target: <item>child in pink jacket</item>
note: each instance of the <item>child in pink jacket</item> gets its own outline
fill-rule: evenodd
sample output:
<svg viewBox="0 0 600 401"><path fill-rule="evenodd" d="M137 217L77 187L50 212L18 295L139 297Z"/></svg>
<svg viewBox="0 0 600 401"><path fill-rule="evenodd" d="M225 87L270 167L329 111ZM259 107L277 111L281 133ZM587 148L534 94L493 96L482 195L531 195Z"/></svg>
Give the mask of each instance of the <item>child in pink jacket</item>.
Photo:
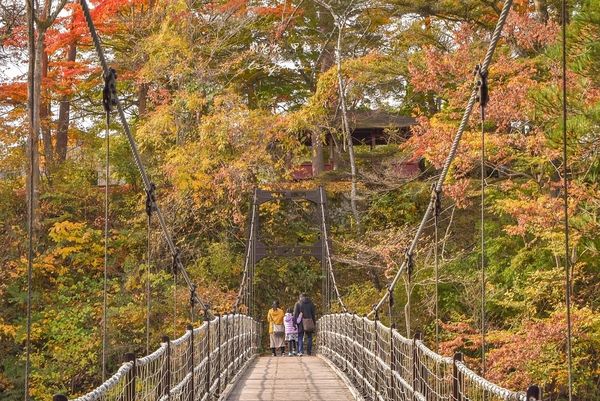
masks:
<svg viewBox="0 0 600 401"><path fill-rule="evenodd" d="M288 356L297 355L298 328L293 315L293 311L290 307L284 317L285 335L285 339L288 343Z"/></svg>

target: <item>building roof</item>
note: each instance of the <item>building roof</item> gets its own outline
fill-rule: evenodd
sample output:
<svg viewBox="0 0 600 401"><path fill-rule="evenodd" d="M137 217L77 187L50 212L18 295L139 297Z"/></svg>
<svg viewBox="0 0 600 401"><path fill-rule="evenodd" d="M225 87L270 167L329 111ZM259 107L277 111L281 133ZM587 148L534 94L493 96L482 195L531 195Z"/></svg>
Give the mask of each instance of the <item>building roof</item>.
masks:
<svg viewBox="0 0 600 401"><path fill-rule="evenodd" d="M387 112L379 110L373 110L371 111L353 111L348 113L350 128L353 129L373 129L396 128L410 127L416 124L416 119L412 117ZM341 120L341 117L337 118Z"/></svg>

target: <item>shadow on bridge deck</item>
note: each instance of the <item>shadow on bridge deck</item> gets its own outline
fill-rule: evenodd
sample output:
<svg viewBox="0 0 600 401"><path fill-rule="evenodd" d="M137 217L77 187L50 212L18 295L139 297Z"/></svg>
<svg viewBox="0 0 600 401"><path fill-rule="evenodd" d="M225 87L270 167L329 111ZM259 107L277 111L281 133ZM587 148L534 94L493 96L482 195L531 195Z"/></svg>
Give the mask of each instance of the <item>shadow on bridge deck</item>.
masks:
<svg viewBox="0 0 600 401"><path fill-rule="evenodd" d="M233 386L225 399L231 401L303 401L307 400L316 401L349 401L355 399L350 391L336 373L320 358L314 356L292 357L260 357L255 360Z"/></svg>

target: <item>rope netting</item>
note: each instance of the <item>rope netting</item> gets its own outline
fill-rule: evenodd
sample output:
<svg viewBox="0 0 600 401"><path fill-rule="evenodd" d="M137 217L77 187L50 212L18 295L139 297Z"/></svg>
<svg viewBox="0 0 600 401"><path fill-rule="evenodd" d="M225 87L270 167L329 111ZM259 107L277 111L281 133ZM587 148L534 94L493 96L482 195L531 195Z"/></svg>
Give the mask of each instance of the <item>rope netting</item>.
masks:
<svg viewBox="0 0 600 401"><path fill-rule="evenodd" d="M127 354L129 360L122 365L115 374L93 391L73 400L80 401L201 401L218 397L236 375L242 371L257 352L260 340L259 323L246 315L236 314L229 314L216 317L196 328L189 326L185 334L174 340L163 338L164 342L152 353L141 358L136 358L131 354Z"/></svg>
<svg viewBox="0 0 600 401"><path fill-rule="evenodd" d="M440 400L465 401L526 401L525 393L515 392L501 387L484 379L468 368L462 361L462 357L459 353L452 358L441 356L428 348L418 337L408 339L377 321L347 313L324 315L317 323L317 333L319 352L347 377L364 398L369 400L420 401Z"/></svg>

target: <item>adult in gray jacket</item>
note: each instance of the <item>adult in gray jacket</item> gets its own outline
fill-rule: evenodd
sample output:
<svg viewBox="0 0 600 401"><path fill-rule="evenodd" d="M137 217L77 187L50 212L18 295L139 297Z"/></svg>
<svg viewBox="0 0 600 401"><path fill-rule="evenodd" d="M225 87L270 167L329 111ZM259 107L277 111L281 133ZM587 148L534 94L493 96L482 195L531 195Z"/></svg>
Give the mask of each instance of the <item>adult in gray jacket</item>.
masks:
<svg viewBox="0 0 600 401"><path fill-rule="evenodd" d="M304 338L307 337L307 355L312 355L312 347L313 335L316 325L316 317L315 306L308 296L304 293L301 293L298 301L295 305L294 312L294 317L298 325L298 355L302 357L304 350Z"/></svg>

